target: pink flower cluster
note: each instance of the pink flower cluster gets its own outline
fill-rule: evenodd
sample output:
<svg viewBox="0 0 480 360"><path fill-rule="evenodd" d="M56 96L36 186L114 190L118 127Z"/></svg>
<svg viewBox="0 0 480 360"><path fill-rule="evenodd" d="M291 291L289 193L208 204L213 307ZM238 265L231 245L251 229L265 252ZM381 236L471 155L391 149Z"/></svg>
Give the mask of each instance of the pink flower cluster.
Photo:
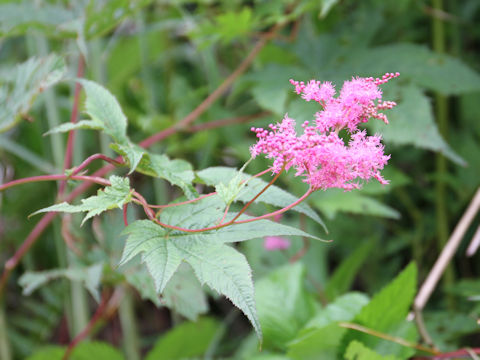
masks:
<svg viewBox="0 0 480 360"><path fill-rule="evenodd" d="M313 80L306 83L290 80L297 94L301 94L306 101L314 100L322 106L322 110L315 114L315 124L311 126L307 120L301 125L304 130L302 135L297 135L295 128L295 121L286 115L281 123L269 126L270 130L259 128L251 128L259 140L250 150L253 157L263 153L268 158L274 159L272 169L274 174L292 167L296 168L296 176L305 176L305 181L315 190L336 187L347 191L361 187L359 179L366 181L373 177L383 184L389 183L379 174L391 156L385 155L380 135L368 136L365 130L360 130L358 126L373 117L388 123L387 117L380 110L389 109L396 105L393 101L382 101L382 91L377 87L393 78L398 77L400 73L387 73L381 78L354 78L344 83L339 95L335 97L336 92L332 83ZM339 133L342 129L346 129L350 139L346 143Z"/></svg>

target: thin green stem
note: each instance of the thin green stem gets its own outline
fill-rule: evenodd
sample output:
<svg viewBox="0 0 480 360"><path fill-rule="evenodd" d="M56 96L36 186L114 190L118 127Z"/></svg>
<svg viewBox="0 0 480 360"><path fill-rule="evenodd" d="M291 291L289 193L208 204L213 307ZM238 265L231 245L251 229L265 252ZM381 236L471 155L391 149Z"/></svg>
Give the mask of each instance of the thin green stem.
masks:
<svg viewBox="0 0 480 360"><path fill-rule="evenodd" d="M121 327L122 328L123 344L124 351L127 359L132 360L141 360L138 332L135 315L134 308L134 303L133 299L131 295L128 291L130 290L125 288L125 293L118 309Z"/></svg>
<svg viewBox="0 0 480 360"><path fill-rule="evenodd" d="M5 312L5 305L1 298L0 300L0 359L5 360L10 360L12 359L8 337L7 326Z"/></svg>
<svg viewBox="0 0 480 360"><path fill-rule="evenodd" d="M449 235L449 223L447 203L447 192L445 180L447 176L448 171L446 158L441 154L436 154L436 169L437 177L435 185L436 222L438 247L440 251L446 245ZM439 93L435 93L435 107L438 127L441 134L446 140L448 132L448 102L446 97ZM432 22L432 33L433 49L438 53L445 53L446 41L445 29L443 20L433 15ZM445 273L445 284L448 286L453 284L454 280L454 271L452 266L449 266ZM432 0L433 10L443 11L443 0ZM447 299L449 307L453 307L453 297L448 295Z"/></svg>

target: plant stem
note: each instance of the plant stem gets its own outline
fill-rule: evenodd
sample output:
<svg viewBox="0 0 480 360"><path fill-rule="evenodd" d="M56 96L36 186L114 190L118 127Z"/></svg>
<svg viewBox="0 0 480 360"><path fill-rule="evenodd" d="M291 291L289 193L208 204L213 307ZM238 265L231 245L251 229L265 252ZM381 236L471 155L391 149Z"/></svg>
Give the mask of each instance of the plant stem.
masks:
<svg viewBox="0 0 480 360"><path fill-rule="evenodd" d="M358 331L380 338L389 341L399 344L403 346L413 348L417 350L426 352L435 355L437 355L439 352L433 349L424 346L419 344L412 343L404 339L397 337L368 328L354 323L344 322L340 322L338 325L341 327Z"/></svg>
<svg viewBox="0 0 480 360"><path fill-rule="evenodd" d="M122 330L123 344L125 354L127 359L132 360L140 360L140 353L138 333L138 327L137 327L134 309L134 303L131 295L128 291L130 290L125 288L125 293L118 309L121 326Z"/></svg>
<svg viewBox="0 0 480 360"><path fill-rule="evenodd" d="M436 220L438 247L440 251L447 242L449 234L449 224L446 194L446 185L445 180L448 171L446 158L441 154L436 154L436 167L437 179L435 184ZM444 139L447 140L448 128L448 105L447 98L439 93L435 93L435 105L437 121L439 130ZM433 15L432 22L432 31L433 49L438 53L445 53L445 42L446 38L443 20ZM446 270L444 279L446 287L454 284L454 272L453 268L450 264ZM443 7L442 0L432 0L433 10L443 11ZM447 300L449 308L453 308L454 303L453 296L447 294Z"/></svg>
<svg viewBox="0 0 480 360"><path fill-rule="evenodd" d="M12 358L11 354L9 341L8 336L6 319L5 312L5 303L0 298L0 359L5 360L11 360Z"/></svg>

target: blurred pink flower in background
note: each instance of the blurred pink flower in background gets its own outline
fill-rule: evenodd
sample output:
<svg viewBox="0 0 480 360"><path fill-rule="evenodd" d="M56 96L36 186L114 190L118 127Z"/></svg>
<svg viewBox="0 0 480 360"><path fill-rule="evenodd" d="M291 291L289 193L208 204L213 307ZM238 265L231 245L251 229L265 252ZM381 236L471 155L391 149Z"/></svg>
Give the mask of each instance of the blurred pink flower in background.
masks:
<svg viewBox="0 0 480 360"><path fill-rule="evenodd" d="M264 248L269 251L282 250L288 249L290 246L290 241L287 239L282 237L276 236L268 236L264 238Z"/></svg>

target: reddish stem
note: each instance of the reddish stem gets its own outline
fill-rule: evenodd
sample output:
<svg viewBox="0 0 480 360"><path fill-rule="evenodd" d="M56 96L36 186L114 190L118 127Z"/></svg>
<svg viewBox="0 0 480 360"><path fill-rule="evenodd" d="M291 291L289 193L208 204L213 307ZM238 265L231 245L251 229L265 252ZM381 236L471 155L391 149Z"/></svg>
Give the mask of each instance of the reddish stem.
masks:
<svg viewBox="0 0 480 360"><path fill-rule="evenodd" d="M272 113L265 111L256 114L225 119L222 119L201 124L195 125L190 126L187 130L190 132L196 132L205 130L212 129L228 125L236 124L241 123L248 122L255 119L264 117Z"/></svg>
<svg viewBox="0 0 480 360"><path fill-rule="evenodd" d="M154 217L150 215L147 211L151 210L145 200L137 199L138 203L141 204L146 211L148 218L161 226L169 229L176 230L184 232L192 233L196 233L219 229L230 225L247 223L276 216L285 212L294 207L300 203L308 197L313 191L310 187L308 191L293 203L277 211L260 216L248 219L237 221L233 219L226 223L209 227L198 229L189 229L163 223L159 221Z"/></svg>
<svg viewBox="0 0 480 360"><path fill-rule="evenodd" d="M232 220L232 222L233 222L241 216L255 200L265 192L278 178L285 168L285 164L284 164L280 171L276 174L268 184L256 195L244 206Z"/></svg>
<svg viewBox="0 0 480 360"><path fill-rule="evenodd" d="M75 136L75 131L73 130L68 133L68 136L65 155L64 161L63 171L71 167L73 151ZM80 98L81 84L76 81L74 93L74 98L70 120L71 123L76 123L78 115L79 100ZM82 78L84 75L85 66L85 62L84 57L80 54L78 62L77 74L77 78ZM58 192L58 197L61 198L65 190L66 182L67 181L63 181L60 185Z"/></svg>
<svg viewBox="0 0 480 360"><path fill-rule="evenodd" d="M95 154L90 156L86 159L79 165L72 170L71 176L77 174L95 160L100 159L114 165L124 165L124 163L125 162L116 160L102 154Z"/></svg>
<svg viewBox="0 0 480 360"><path fill-rule="evenodd" d="M450 352L442 353L437 354L433 356L425 356L415 357L411 360L427 360L452 359L460 357L465 358L471 358L469 351L478 355L480 355L480 348L469 348L468 350L466 349L462 349Z"/></svg>
<svg viewBox="0 0 480 360"><path fill-rule="evenodd" d="M175 133L181 129L187 126L199 116L216 100L226 92L235 79L243 73L253 61L255 57L270 39L274 37L277 31L287 23L280 25L276 25L268 35L259 40L247 57L227 79L212 93L193 111L182 120L177 126L173 126L154 135L140 142L140 146L147 148L159 141ZM20 247L10 259L6 262L4 271L0 280L0 297L3 293L3 290L10 274L25 254L40 236L56 215L56 213L47 213L41 219L27 237ZM92 184L85 182L72 191L65 199L68 203L88 189ZM102 177L114 169L113 165L109 164L95 172L93 176ZM77 104L77 109L72 109L72 119L74 112L78 113L78 99L73 105ZM10 263L15 264L12 266L6 266ZM68 163L65 169L71 167ZM74 146L70 145L71 152ZM119 156L116 160L122 159Z"/></svg>
<svg viewBox="0 0 480 360"><path fill-rule="evenodd" d="M125 226L128 226L127 212L128 208L128 203L125 203L123 207L123 218Z"/></svg>
<svg viewBox="0 0 480 360"><path fill-rule="evenodd" d="M29 183L38 182L49 181L64 180L68 180L68 179L85 181L92 182L108 186L112 184L109 181L101 177L95 176L80 175L76 175L70 176L62 174L56 174L52 175L44 175L29 177L12 181L2 185L0 185L0 191L2 191L15 186Z"/></svg>

